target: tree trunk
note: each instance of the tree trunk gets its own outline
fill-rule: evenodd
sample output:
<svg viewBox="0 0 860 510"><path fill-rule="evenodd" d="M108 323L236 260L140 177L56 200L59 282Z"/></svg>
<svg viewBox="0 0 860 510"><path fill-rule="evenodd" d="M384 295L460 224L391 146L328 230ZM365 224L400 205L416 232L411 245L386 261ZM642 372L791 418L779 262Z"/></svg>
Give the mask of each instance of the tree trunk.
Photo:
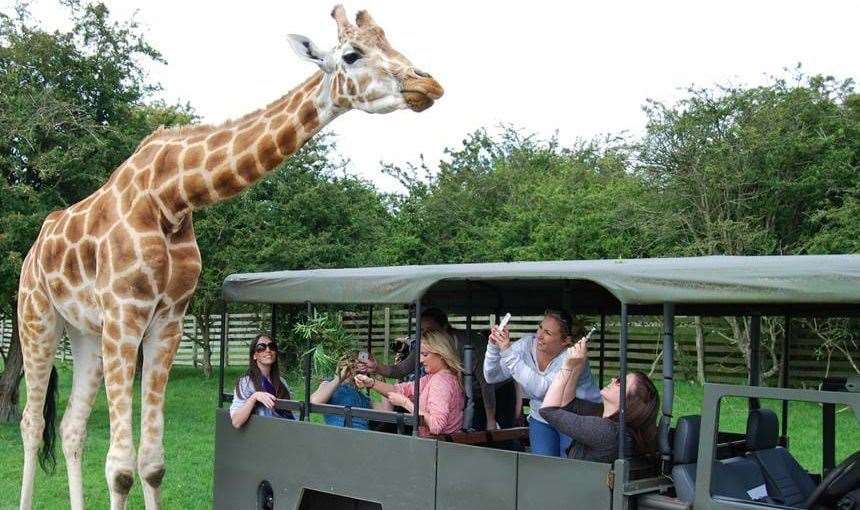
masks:
<svg viewBox="0 0 860 510"><path fill-rule="evenodd" d="M705 384L705 368L704 370L705 360L704 333L702 321L700 316L694 316L696 354L697 366L697 377L699 384Z"/></svg>
<svg viewBox="0 0 860 510"><path fill-rule="evenodd" d="M23 372L23 359L18 332L17 321L17 317L13 315L12 322L12 329L9 350L6 360L5 369L0 379L0 423L11 423L20 421L21 415L18 407L19 395L19 385Z"/></svg>

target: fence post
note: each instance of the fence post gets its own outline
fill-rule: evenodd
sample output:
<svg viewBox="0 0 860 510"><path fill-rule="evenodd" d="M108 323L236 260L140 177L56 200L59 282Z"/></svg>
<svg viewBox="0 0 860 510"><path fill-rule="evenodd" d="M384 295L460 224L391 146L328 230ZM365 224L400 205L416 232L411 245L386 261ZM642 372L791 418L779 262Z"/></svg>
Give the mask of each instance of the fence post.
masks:
<svg viewBox="0 0 860 510"><path fill-rule="evenodd" d="M389 362L390 326L390 307L386 306L384 309L384 361L387 366Z"/></svg>
<svg viewBox="0 0 860 510"><path fill-rule="evenodd" d="M0 315L0 356L4 359L6 358L5 349L5 318Z"/></svg>
<svg viewBox="0 0 860 510"><path fill-rule="evenodd" d="M227 344L224 348L224 365L225 367L229 366L229 313L222 314L222 322L221 327L223 331L222 338L227 338Z"/></svg>
<svg viewBox="0 0 860 510"><path fill-rule="evenodd" d="M199 325L196 316L192 315L191 317L194 325L194 337L190 340L192 340L192 364L195 369L198 367L198 344L197 342L199 338ZM183 325L183 331L184 329L184 323Z"/></svg>

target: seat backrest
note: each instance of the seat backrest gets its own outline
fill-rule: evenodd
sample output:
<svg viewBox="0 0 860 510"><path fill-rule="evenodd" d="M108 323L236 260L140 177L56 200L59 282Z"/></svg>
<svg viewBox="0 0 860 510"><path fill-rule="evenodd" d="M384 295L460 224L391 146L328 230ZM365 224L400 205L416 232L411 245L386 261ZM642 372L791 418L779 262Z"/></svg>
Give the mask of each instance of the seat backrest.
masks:
<svg viewBox="0 0 860 510"><path fill-rule="evenodd" d="M700 416L695 415L679 417L674 435L673 446L673 460L672 475L678 499L691 504L695 498L696 465L697 459L700 428Z"/></svg>
<svg viewBox="0 0 860 510"><path fill-rule="evenodd" d="M757 463L763 472L767 486L768 492L775 501L786 506L800 506L817 486L809 475L788 451L778 445L779 435L779 425L777 415L771 409L758 409L750 411L747 424L747 447L749 451L749 457Z"/></svg>

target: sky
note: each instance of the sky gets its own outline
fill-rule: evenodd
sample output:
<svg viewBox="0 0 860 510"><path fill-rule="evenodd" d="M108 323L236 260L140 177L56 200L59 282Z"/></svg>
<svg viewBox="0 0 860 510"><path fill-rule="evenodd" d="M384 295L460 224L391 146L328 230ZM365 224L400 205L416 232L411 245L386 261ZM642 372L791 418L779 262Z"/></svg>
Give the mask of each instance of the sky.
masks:
<svg viewBox="0 0 860 510"><path fill-rule="evenodd" d="M445 87L445 96L426 112L401 111L383 116L352 111L330 124L340 155L350 161L349 171L373 182L383 191L398 191L398 183L380 172L380 163L418 162L421 154L432 169L437 167L446 147L458 148L467 134L484 126L492 130L504 123L547 138L557 132L563 145L612 133L642 134L646 119L641 107L648 98L670 103L680 99L689 85L742 84L755 85L802 62L805 72L827 74L842 78L860 78L856 22L860 17L860 2L848 1L612 1L479 1L347 0L343 2L351 19L359 9L368 9L394 46L418 67L432 74ZM336 43L336 25L329 15L334 1L220 1L110 0L105 2L117 20L135 16L147 38L165 57L168 65L147 65L150 79L163 85L160 97L169 102L189 102L206 123L218 123L253 111L280 97L315 71L316 66L298 59L287 44L286 35L293 32L310 37L320 48L329 49ZM33 0L30 11L48 28L64 27L66 13L55 0ZM10 0L0 0L0 8L7 12Z"/></svg>

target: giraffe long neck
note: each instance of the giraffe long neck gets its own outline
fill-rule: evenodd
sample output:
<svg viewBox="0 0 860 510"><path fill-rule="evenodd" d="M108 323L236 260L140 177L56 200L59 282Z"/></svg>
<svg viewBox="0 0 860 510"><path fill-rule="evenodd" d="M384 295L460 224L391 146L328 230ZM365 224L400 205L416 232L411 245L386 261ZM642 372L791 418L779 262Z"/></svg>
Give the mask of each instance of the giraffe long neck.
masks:
<svg viewBox="0 0 860 510"><path fill-rule="evenodd" d="M159 140L157 137L148 143L144 142L132 159L152 159L152 176L149 188L168 220L181 220L185 213L229 199L246 189L277 167L283 160L296 152L313 136L346 109L331 104L330 84L322 72L317 72L297 88L269 106L228 125L201 133L189 132L186 136L175 139Z"/></svg>

